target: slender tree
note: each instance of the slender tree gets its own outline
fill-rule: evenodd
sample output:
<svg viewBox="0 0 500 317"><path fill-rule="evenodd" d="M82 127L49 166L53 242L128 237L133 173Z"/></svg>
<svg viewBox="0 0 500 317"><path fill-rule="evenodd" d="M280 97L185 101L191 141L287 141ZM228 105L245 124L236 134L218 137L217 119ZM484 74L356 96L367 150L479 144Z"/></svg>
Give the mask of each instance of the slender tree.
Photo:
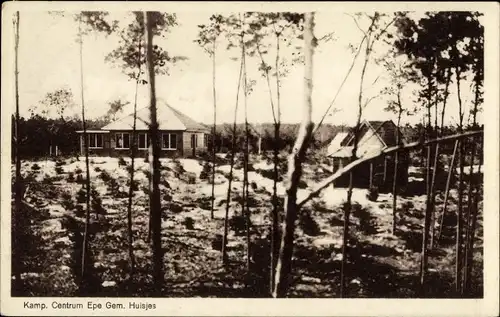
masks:
<svg viewBox="0 0 500 317"><path fill-rule="evenodd" d="M89 156L89 141L87 135L86 129L85 112L84 93L83 52L83 36L81 26L83 17L79 16L78 23L78 27L80 62L81 107L83 131L84 147L85 155L86 177L85 183L86 185L86 208L85 225L83 241L81 271L81 280L83 284L86 279L86 269L87 265L86 261L88 252L89 238L90 210L90 179Z"/></svg>
<svg viewBox="0 0 500 317"><path fill-rule="evenodd" d="M240 58L240 66L238 78L236 98L235 104L234 119L232 129L232 143L230 157L230 170L229 174L226 204L224 223L224 231L222 245L222 261L224 265L228 264L227 248L229 211L231 196L234 164L235 159L236 145L236 130L237 126L236 122L239 103L239 98L242 79L244 62L243 49L242 54ZM243 34L243 30L240 26L239 34Z"/></svg>
<svg viewBox="0 0 500 317"><path fill-rule="evenodd" d="M388 71L390 84L382 90L382 93L390 98L387 107L383 110L395 113L397 116L396 130L395 137L397 145L403 144L400 135L401 120L403 115L410 115L411 111L403 106L402 98L403 91L410 79L411 73L407 61L398 61L398 56L393 50L384 58L383 62L384 68ZM399 152L394 153L394 165L392 191L392 200L393 217L392 230L393 236L396 232L397 185L399 164Z"/></svg>
<svg viewBox="0 0 500 317"><path fill-rule="evenodd" d="M298 186L302 173L302 164L304 161L308 146L311 140L313 125L311 118L312 114L313 65L313 57L316 40L314 34L314 13L305 13L304 18L304 62L305 60L303 113L302 120L294 147L288 161L289 166L288 173L287 195L285 198L285 218L278 260L276 266L275 280L273 292L273 297L285 297L288 289L288 281L291 270L291 266L294 241L295 221L298 213L297 198L297 192Z"/></svg>
<svg viewBox="0 0 500 317"><path fill-rule="evenodd" d="M472 271L473 249L478 210L477 206L479 198L480 185L479 181L480 167L478 169L478 177L474 179L474 164L477 146L481 142L476 142L472 141L470 164L468 199L467 203L468 207L468 218L466 237L464 280L463 292L470 292L470 278ZM482 92L484 77L484 27L478 23L478 19L482 14L474 13L472 22L475 22L476 27L471 29L477 32L472 36L467 49L471 57L471 69L473 73L473 82L474 94L473 109L471 110L472 118L472 129L478 129L477 116L483 101ZM482 139L476 141L482 141Z"/></svg>
<svg viewBox="0 0 500 317"><path fill-rule="evenodd" d="M244 208L243 213L245 216L246 229L247 249L246 259L247 271L250 272L250 250L251 240L250 236L251 216L248 202L249 196L249 192L248 188L249 186L248 177L249 155L249 139L250 135L248 119L248 105L247 107L248 100L249 84L248 80L246 62L247 56L244 36L246 35L243 31L241 34L242 65L242 73L244 97L244 105L245 137L244 160L244 168L243 191L243 204ZM244 18L239 17L242 25L245 23Z"/></svg>
<svg viewBox="0 0 500 317"><path fill-rule="evenodd" d="M158 16L155 12L148 11L144 13L144 22L146 42L146 61L148 77L150 121L150 128L149 135L151 140L149 149L150 153L150 175L151 173L149 196L150 201L149 205L152 224L151 230L152 234L153 264L153 272L154 288L157 295L160 295L164 282L163 259L163 251L161 243L161 208L159 184L160 182L160 144L158 128L156 101L155 72L154 56L153 51L154 26L157 22Z"/></svg>
<svg viewBox="0 0 500 317"><path fill-rule="evenodd" d="M211 194L211 218L214 218L215 187L216 154L216 130L217 108L216 79L216 62L217 40L221 33L221 23L223 23L223 17L220 15L212 15L210 18L210 25L199 25L198 27L200 28L198 37L195 41L204 48L204 49L212 59L212 84L213 106L213 116L212 139L212 170L211 181L212 185Z"/></svg>
<svg viewBox="0 0 500 317"><path fill-rule="evenodd" d="M13 22L15 30L15 45L14 49L15 67L14 79L15 83L15 123L14 138L15 142L14 144L15 166L15 205L13 217L13 228L12 232L16 232L23 229L20 228L21 206L22 195L21 172L20 143L20 132L19 95L19 69L18 65L19 45L19 37L20 15L19 11L17 11ZM21 277L20 273L22 270L22 261L16 261L16 265L13 266L13 270L16 283L19 283ZM18 248L16 242L13 242L16 252Z"/></svg>
<svg viewBox="0 0 500 317"><path fill-rule="evenodd" d="M89 246L90 206L91 189L89 159L89 140L87 134L87 128L85 116L84 80L83 49L83 36L92 31L102 32L109 35L114 29L115 23L111 24L106 21L106 19L109 14L107 12L91 11L83 11L73 17L78 24L77 41L79 44L80 72L81 110L83 134L83 142L85 155L86 177L85 181L86 189L86 204L85 225L81 261L81 279L80 290L82 293L87 286L87 272L89 252Z"/></svg>
<svg viewBox="0 0 500 317"><path fill-rule="evenodd" d="M141 67L140 55L141 47L141 37L137 44L139 49L137 59L137 73L135 87L133 117L132 138L131 155L130 176L129 181L130 181L128 198L127 213L128 244L129 257L130 265L130 274L129 278L131 282L133 281L135 264L133 245L133 235L132 212L133 198L134 188L135 158L137 154L137 134L136 130L137 116L137 106L138 90L140 81ZM147 140L144 141L146 142L145 146L147 146Z"/></svg>

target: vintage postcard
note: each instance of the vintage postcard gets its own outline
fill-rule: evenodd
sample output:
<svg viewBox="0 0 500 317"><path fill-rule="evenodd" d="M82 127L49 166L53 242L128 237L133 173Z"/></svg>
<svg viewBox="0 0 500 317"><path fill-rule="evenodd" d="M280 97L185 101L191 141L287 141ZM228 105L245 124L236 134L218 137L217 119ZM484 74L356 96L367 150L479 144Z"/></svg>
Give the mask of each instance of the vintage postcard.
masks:
<svg viewBox="0 0 500 317"><path fill-rule="evenodd" d="M0 314L7 316L277 316L496 316L499 312L499 5L495 3L395 2L75 2L12 1L2 3L1 299Z"/></svg>

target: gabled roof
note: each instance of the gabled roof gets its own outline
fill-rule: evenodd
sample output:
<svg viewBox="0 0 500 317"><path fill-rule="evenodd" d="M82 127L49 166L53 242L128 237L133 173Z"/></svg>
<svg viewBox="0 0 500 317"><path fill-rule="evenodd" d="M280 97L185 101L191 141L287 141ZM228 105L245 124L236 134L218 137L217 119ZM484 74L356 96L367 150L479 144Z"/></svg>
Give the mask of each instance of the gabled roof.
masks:
<svg viewBox="0 0 500 317"><path fill-rule="evenodd" d="M160 130L187 131L197 131L210 133L210 129L206 126L197 122L161 100L157 100L157 119ZM133 126L133 112L101 128L101 130L132 130ZM136 130L149 130L149 120L150 114L149 107L145 107L137 110Z"/></svg>
<svg viewBox="0 0 500 317"><path fill-rule="evenodd" d="M346 132L339 132L339 134L338 132L330 143L328 147L328 155L339 154L338 152L344 147L341 144L344 139L350 134Z"/></svg>
<svg viewBox="0 0 500 317"><path fill-rule="evenodd" d="M360 128L360 135L358 136L358 140L361 140L368 130L372 130L372 131L382 143L386 146L392 146L396 145L396 133L399 133L399 140L401 143L405 143L404 137L401 131L396 131L397 127L392 120L380 121L368 121L366 120L361 123ZM350 133L349 137L345 138L341 145L346 145L350 144L353 140L353 135L354 134Z"/></svg>
<svg viewBox="0 0 500 317"><path fill-rule="evenodd" d="M392 120L380 121L370 121L364 120L360 126L360 134L357 140L361 140L364 135L370 130L371 130L376 137L380 140L384 147L396 146L396 133L399 133L399 139L401 143L405 143L404 137L401 131L397 131L397 127ZM328 155L336 157L349 157L352 153L352 145L354 137L352 132L346 133L341 132L336 135L330 144L328 150ZM359 144L360 147L363 144Z"/></svg>

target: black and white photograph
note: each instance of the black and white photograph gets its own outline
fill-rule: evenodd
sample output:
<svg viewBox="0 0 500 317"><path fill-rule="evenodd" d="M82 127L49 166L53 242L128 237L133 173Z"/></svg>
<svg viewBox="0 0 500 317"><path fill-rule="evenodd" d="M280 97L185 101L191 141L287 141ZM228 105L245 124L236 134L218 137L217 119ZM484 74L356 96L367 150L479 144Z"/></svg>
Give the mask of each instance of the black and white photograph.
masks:
<svg viewBox="0 0 500 317"><path fill-rule="evenodd" d="M233 2L151 3L145 7L124 2L79 4L38 2L39 6L8 2L2 9L2 313L74 315L86 313L109 315L162 314L162 300L205 299L297 299L335 299L338 306L345 299L431 299L476 300L477 314L496 314L481 301L498 295L498 240L498 205L498 36L498 4L448 10L419 5L345 5L330 3L243 3ZM336 314L325 306L323 314Z"/></svg>

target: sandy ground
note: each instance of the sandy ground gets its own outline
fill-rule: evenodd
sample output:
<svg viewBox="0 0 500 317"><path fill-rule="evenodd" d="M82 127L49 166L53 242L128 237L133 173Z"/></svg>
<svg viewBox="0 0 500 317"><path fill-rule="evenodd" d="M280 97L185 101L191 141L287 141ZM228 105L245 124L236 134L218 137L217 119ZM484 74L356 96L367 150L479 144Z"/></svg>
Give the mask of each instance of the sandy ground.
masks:
<svg viewBox="0 0 500 317"><path fill-rule="evenodd" d="M162 241L165 252L165 296L242 297L258 296L260 289L245 287L250 284L246 272L246 235L230 230L228 240L230 267L223 269L221 261L221 252L212 246L216 236L222 234L227 197L229 165L219 166L216 171L214 220L210 214L211 179L201 178L204 163L193 159L162 159ZM380 194L375 202L367 199L367 190L354 188L352 198L354 208L350 221L350 235L347 273L348 295L352 297L416 297L417 293L425 196L399 197L397 203L397 233L392 235L392 194ZM148 163L137 158L135 178L139 185L134 194L133 219L134 254L137 265L134 281L137 286L133 290L127 289L128 268L126 213L129 174L127 169L119 164L118 159L94 157L90 161L90 175L103 211L101 215L91 217L97 228L91 243L94 265L98 279L95 294L101 296L119 296L125 294L147 294L151 284L151 251L147 240L148 214L148 200L144 189L148 186ZM23 175L34 177L26 198L39 214L32 221L33 234L40 239L29 258L28 270L22 277L26 286L24 295L45 296L68 296L76 291L72 260L75 247L74 236L66 223L69 217L83 222L83 217L67 206L68 199L84 210L85 203L75 201L82 184L73 180L79 174L85 177L84 158L66 160L58 166L51 160L22 163ZM347 194L346 189L329 187L304 207L298 222L290 297L337 297L339 292L343 217L342 206ZM445 225L442 238L430 254L427 293L431 297L452 297L454 266L454 234L452 225ZM268 234L273 180L262 175L262 170L272 170L273 166L266 161L253 158L254 171L249 172L251 205L252 241L257 242ZM479 216L477 237L475 245L473 278L476 296L482 296L482 211ZM229 217L241 214L240 198L243 184L243 169L234 169ZM304 181L311 186L320 169L326 174L327 166L305 165ZM251 251L252 263L266 265L266 253L255 248ZM448 212L452 215L456 209L456 191L452 190ZM112 190L111 182L102 178L103 172L116 181L116 188ZM281 181L277 186L279 197L286 192ZM308 194L307 188L298 191L298 199ZM437 197L438 207L442 200L442 194ZM258 284L258 278L252 277L254 284Z"/></svg>

